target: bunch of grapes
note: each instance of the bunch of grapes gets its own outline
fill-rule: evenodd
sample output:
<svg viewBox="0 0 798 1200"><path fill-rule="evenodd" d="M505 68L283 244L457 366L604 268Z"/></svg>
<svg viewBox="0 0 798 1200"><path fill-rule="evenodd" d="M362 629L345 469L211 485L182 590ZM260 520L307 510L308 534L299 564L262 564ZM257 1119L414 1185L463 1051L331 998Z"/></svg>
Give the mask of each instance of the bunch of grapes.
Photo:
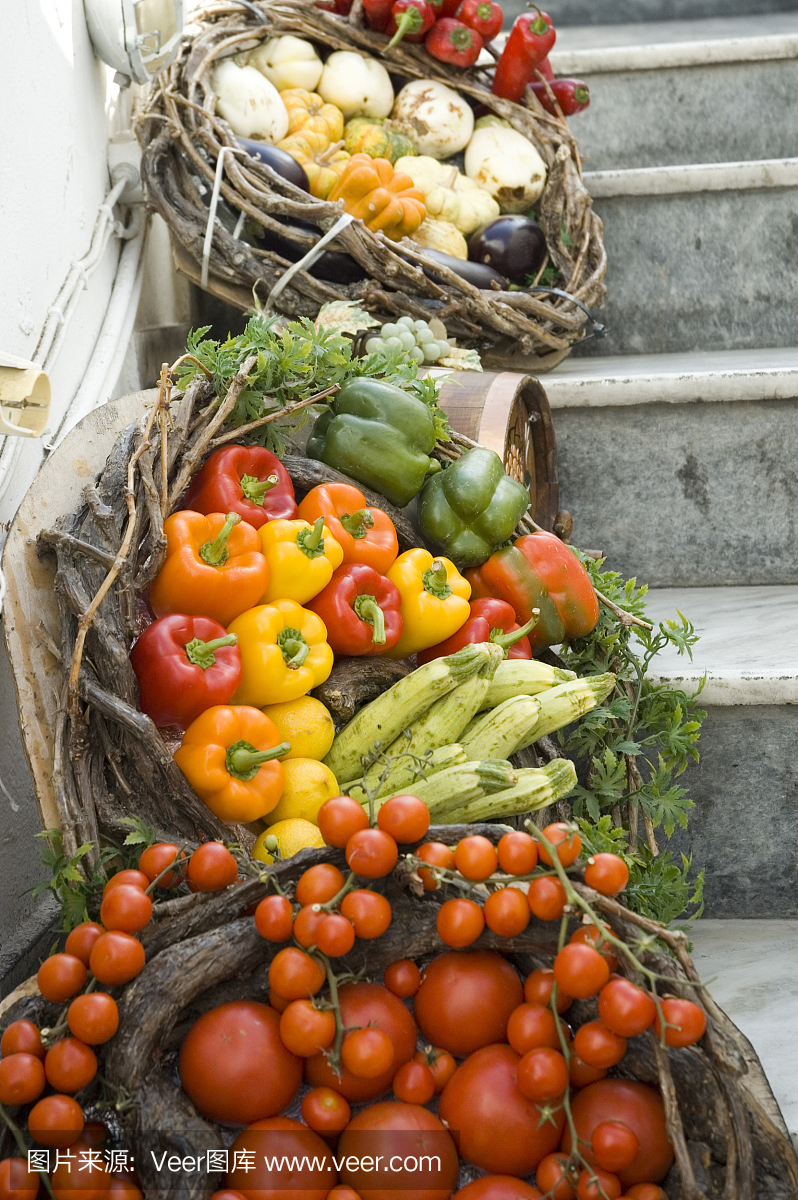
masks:
<svg viewBox="0 0 798 1200"><path fill-rule="evenodd" d="M450 343L444 338L438 337L427 321L403 316L395 323L389 322L382 325L378 333L371 336L366 343L366 352L370 354L385 353L387 349L400 347L406 351L409 357L420 363L432 364L447 356L450 351Z"/></svg>

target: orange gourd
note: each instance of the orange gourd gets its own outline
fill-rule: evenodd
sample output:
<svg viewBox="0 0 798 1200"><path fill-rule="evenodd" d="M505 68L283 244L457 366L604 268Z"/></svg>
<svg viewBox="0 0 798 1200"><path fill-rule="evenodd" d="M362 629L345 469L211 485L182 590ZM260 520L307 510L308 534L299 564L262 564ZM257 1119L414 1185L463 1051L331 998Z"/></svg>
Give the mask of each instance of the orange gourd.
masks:
<svg viewBox="0 0 798 1200"><path fill-rule="evenodd" d="M281 91L280 96L288 112L289 119L288 136L301 131L309 131L325 135L330 143L338 141L343 137L344 125L343 113L333 104L325 103L321 96L304 88L295 87Z"/></svg>
<svg viewBox="0 0 798 1200"><path fill-rule="evenodd" d="M387 159L373 159L365 154L354 154L329 194L329 200L342 200L345 211L362 220L374 232L381 231L390 239L396 241L415 232L426 217L426 209L423 193L414 186L410 176L395 171Z"/></svg>

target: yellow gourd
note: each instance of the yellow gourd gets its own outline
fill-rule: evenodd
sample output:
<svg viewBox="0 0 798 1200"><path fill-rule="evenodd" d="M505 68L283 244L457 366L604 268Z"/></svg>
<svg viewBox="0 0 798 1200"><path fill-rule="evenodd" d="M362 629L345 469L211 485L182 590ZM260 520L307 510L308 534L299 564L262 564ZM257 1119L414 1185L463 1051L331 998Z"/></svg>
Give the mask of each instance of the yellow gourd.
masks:
<svg viewBox="0 0 798 1200"><path fill-rule="evenodd" d="M413 181L408 175L396 172L387 159L373 159L365 154L354 154L328 198L343 201L345 211L362 220L374 232L381 231L389 238L396 241L415 232L427 215L422 192L413 186Z"/></svg>
<svg viewBox="0 0 798 1200"><path fill-rule="evenodd" d="M320 95L302 88L290 88L279 93L288 113L289 119L288 136L300 131L310 131L325 135L331 143L343 138L344 126L343 112L334 105L325 103Z"/></svg>
<svg viewBox="0 0 798 1200"><path fill-rule="evenodd" d="M278 147L291 155L304 169L308 178L311 195L320 199L327 199L352 158L343 148L343 141L331 142L325 134L307 129L302 129L277 143Z"/></svg>
<svg viewBox="0 0 798 1200"><path fill-rule="evenodd" d="M436 250L454 257L464 260L468 259L468 248L465 238L455 225L448 221L428 217L411 236L411 240L424 248Z"/></svg>
<svg viewBox="0 0 798 1200"><path fill-rule="evenodd" d="M462 233L467 236L499 215L499 204L489 193L455 167L445 164L430 156L405 156L397 160L396 169L408 174L424 195L428 214L437 219L450 222Z"/></svg>

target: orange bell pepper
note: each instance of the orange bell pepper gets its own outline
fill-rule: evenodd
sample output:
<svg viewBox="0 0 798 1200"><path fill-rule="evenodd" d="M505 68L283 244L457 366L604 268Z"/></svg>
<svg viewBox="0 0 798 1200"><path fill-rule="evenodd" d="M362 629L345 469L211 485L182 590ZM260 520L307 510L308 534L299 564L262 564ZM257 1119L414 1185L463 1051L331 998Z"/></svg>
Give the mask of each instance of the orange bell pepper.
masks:
<svg viewBox="0 0 798 1200"><path fill-rule="evenodd" d="M167 544L165 561L150 590L150 603L157 617L173 612L191 615L205 615L225 627L242 612L258 603L269 583L269 565L261 549L258 532L234 513L202 515L187 509L173 514L163 523Z"/></svg>
<svg viewBox="0 0 798 1200"><path fill-rule="evenodd" d="M392 521L381 509L368 507L364 494L354 486L343 483L331 483L316 486L305 496L298 509L298 516L312 525L320 515L335 539L343 549L343 564L361 563L371 567L380 574L385 574L398 555L398 540Z"/></svg>
<svg viewBox="0 0 798 1200"><path fill-rule="evenodd" d="M189 726L174 757L177 764L198 795L219 819L226 822L251 822L271 812L280 800L284 787L283 766L276 760L291 751L290 742L280 742L280 735L274 723L257 709L247 706L218 705L208 709Z"/></svg>

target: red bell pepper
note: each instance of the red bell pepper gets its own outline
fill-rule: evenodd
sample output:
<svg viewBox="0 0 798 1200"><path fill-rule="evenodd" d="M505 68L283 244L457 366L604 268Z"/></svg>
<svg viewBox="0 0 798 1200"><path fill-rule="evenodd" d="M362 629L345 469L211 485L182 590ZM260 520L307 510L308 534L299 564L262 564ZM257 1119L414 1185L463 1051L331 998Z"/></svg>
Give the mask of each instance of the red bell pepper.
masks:
<svg viewBox="0 0 798 1200"><path fill-rule="evenodd" d="M390 19L386 31L391 40L388 45L389 49L403 40L413 43L421 42L435 23L437 14L434 8L425 0L395 0L392 6Z"/></svg>
<svg viewBox="0 0 798 1200"><path fill-rule="evenodd" d="M322 618L327 630L327 640L335 655L363 656L385 654L396 646L402 633L401 598L399 591L393 583L370 567L363 564L343 564L336 570L326 588L305 606Z"/></svg>
<svg viewBox="0 0 798 1200"><path fill-rule="evenodd" d="M267 449L256 446L233 445L221 448L211 454L190 485L183 507L203 514L234 512L254 528L259 528L270 520L293 518L297 512L293 487L289 474L278 458Z"/></svg>
<svg viewBox="0 0 798 1200"><path fill-rule="evenodd" d="M425 48L431 56L439 61L463 68L470 66L476 61L483 47L483 40L476 31L460 21L450 18L443 18L437 21L426 37Z"/></svg>
<svg viewBox="0 0 798 1200"><path fill-rule="evenodd" d="M452 654L471 643L496 642L505 649L509 658L520 659L531 659L532 655L529 640L525 633L526 626L521 627L517 624L514 610L510 604L502 600L491 598L483 598L470 602L470 617L456 633L447 639L417 654L417 662L421 665L435 658Z"/></svg>
<svg viewBox="0 0 798 1200"><path fill-rule="evenodd" d="M457 13L457 18L481 35L483 42L489 42L500 32L503 24L503 12L500 6L492 0L464 0Z"/></svg>
<svg viewBox="0 0 798 1200"><path fill-rule="evenodd" d="M497 65L492 86L493 94L521 103L526 85L535 79L534 72L550 52L557 37L549 15L538 10L537 13L522 14L515 21Z"/></svg>
<svg viewBox="0 0 798 1200"><path fill-rule="evenodd" d="M561 643L564 639L581 637L592 631L598 621L599 609L596 594L587 572L571 548L550 532L539 531L520 538L511 546L496 551L482 566L464 572L472 587L472 598L498 597L512 605L518 621L526 623L532 616L534 607L540 610L538 622L528 637L533 651Z"/></svg>
<svg viewBox="0 0 798 1200"><path fill-rule="evenodd" d="M146 628L130 651L131 663L139 683L140 707L158 727L177 726L185 730L198 716L211 707L229 702L237 689L242 675L242 663L236 635L227 633L223 626L206 617L172 613L157 620Z"/></svg>
<svg viewBox="0 0 798 1200"><path fill-rule="evenodd" d="M455 17L462 1L463 0L442 0L442 2L438 12L439 17Z"/></svg>
<svg viewBox="0 0 798 1200"><path fill-rule="evenodd" d="M389 22L394 0L364 0L363 9L369 27L379 32L385 32Z"/></svg>
<svg viewBox="0 0 798 1200"><path fill-rule="evenodd" d="M580 80L562 78L549 80L548 84L564 116L569 116L584 110L590 105L590 94L588 85ZM539 81L534 81L529 85L546 110L554 115L559 116L556 105L552 102L544 84Z"/></svg>

